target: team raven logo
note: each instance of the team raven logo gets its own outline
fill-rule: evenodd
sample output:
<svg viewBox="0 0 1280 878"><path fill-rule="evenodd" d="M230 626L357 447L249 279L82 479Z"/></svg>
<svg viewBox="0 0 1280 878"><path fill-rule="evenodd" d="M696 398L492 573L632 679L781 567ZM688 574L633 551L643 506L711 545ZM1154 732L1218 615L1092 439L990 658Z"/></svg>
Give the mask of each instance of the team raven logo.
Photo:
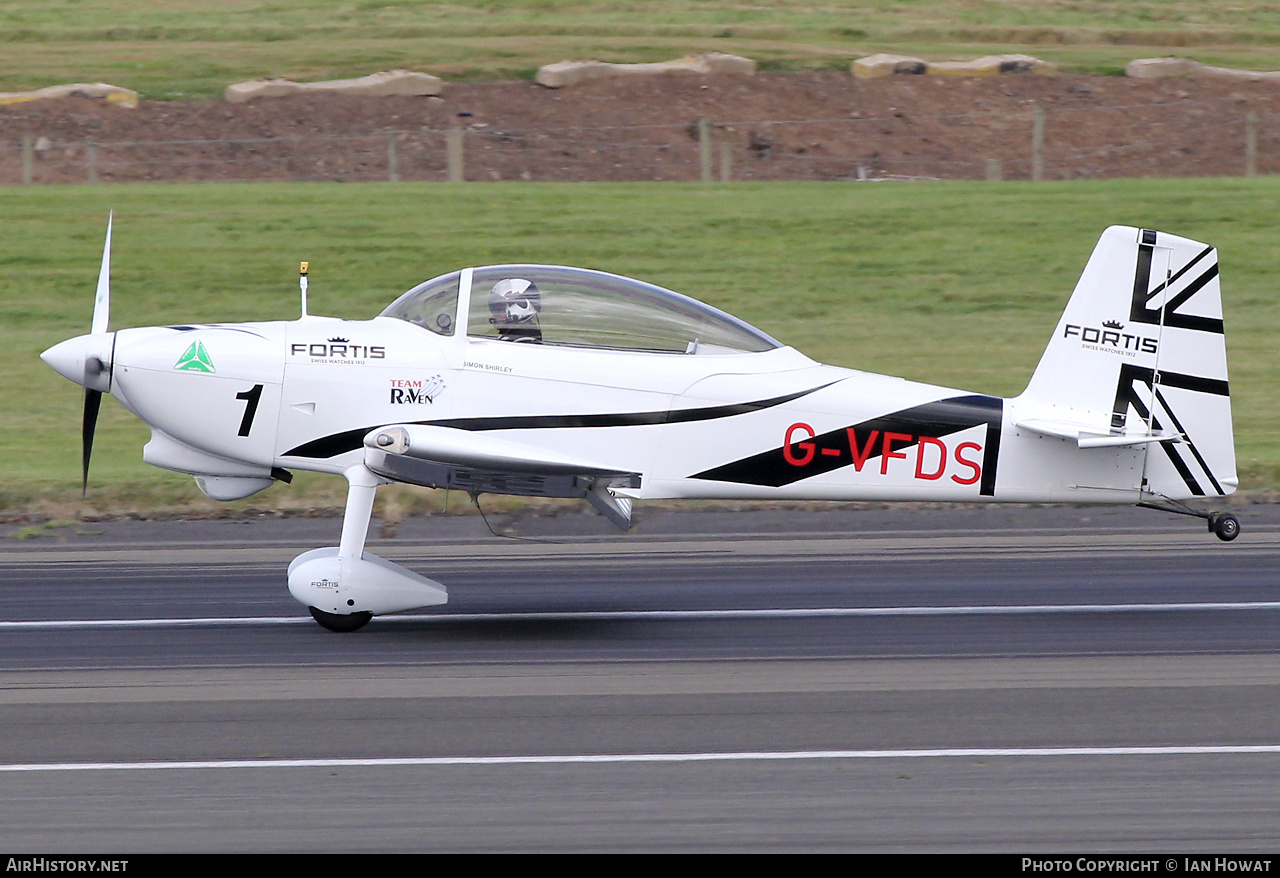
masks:
<svg viewBox="0 0 1280 878"><path fill-rule="evenodd" d="M432 404L436 398L445 388L441 375L437 374L429 379L391 379L390 396L390 403L416 405Z"/></svg>

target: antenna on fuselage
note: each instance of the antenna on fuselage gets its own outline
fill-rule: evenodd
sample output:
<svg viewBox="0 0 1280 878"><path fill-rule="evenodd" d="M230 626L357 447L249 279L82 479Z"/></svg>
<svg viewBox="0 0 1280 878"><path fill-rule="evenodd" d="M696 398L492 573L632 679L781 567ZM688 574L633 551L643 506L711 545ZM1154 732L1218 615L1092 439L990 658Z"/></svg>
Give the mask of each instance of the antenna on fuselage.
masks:
<svg viewBox="0 0 1280 878"><path fill-rule="evenodd" d="M301 317L308 317L308 281L309 261L303 261L300 263L299 276L299 286L301 294Z"/></svg>

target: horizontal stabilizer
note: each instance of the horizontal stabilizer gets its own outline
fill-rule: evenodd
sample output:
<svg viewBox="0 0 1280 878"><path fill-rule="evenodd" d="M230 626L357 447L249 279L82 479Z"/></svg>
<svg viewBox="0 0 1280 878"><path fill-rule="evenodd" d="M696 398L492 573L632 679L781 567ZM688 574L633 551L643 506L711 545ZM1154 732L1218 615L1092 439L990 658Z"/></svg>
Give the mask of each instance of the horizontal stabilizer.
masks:
<svg viewBox="0 0 1280 878"><path fill-rule="evenodd" d="M1134 434L1080 434L1077 445L1082 449L1091 448L1130 446L1158 442L1181 442L1182 438L1179 434L1163 431Z"/></svg>
<svg viewBox="0 0 1280 878"><path fill-rule="evenodd" d="M1069 422L1044 419L1027 419L1016 422L1015 426L1038 434L1077 442L1080 449L1131 446L1155 442L1181 441L1183 437L1179 433L1161 430L1153 431L1109 433L1099 431L1096 426Z"/></svg>

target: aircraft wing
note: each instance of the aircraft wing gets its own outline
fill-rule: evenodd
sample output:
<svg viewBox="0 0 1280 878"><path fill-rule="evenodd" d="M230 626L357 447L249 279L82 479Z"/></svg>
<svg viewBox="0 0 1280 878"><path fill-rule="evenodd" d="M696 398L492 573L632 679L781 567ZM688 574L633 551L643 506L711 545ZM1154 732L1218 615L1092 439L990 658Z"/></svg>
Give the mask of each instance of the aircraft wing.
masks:
<svg viewBox="0 0 1280 878"><path fill-rule="evenodd" d="M456 489L472 494L489 493L531 496L584 498L623 531L630 527L631 499L617 495L614 489L635 489L641 486L641 474L564 456L538 448L476 432L449 427L403 423L374 429L364 437L365 465L373 472L390 480L427 487Z"/></svg>

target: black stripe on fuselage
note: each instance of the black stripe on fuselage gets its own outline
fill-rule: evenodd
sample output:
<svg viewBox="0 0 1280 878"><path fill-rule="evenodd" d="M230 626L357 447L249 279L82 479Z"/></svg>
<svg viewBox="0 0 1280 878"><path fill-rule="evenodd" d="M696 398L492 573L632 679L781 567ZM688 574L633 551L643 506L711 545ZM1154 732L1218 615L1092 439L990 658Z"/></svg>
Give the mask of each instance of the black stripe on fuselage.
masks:
<svg viewBox="0 0 1280 878"><path fill-rule="evenodd" d="M973 395L940 400L898 411L804 439L822 451L804 465L797 465L795 448L779 447L692 475L696 479L780 487L856 464L853 455L858 454L862 465L881 456L886 445L891 452L916 444L919 437L940 438L975 426L987 425L979 494L994 497L1003 411L1003 399L993 397ZM894 434L910 438L871 441L872 430L883 436ZM856 453L851 447L852 440L865 443Z"/></svg>
<svg viewBox="0 0 1280 878"><path fill-rule="evenodd" d="M473 432L498 430L586 428L645 426L712 420L758 411L791 402L837 383L832 383L765 400L697 408L650 412L565 415L537 415L448 419L402 422L411 425L441 426ZM284 455L317 459L325 459L360 448L366 434L387 424L383 423L318 438L289 450Z"/></svg>

